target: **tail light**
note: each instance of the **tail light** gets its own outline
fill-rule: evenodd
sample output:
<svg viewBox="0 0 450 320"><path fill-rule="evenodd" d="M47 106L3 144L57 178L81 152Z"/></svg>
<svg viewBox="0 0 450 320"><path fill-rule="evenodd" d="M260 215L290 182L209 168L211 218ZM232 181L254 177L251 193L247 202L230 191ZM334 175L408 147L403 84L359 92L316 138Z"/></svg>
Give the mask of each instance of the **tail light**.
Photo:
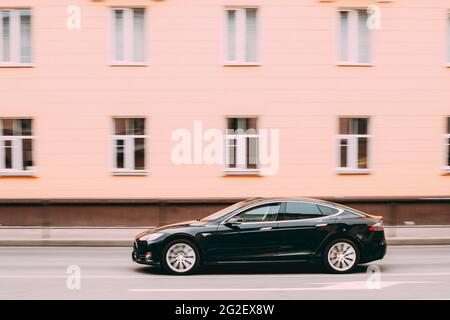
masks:
<svg viewBox="0 0 450 320"><path fill-rule="evenodd" d="M369 231L383 231L384 229L384 225L382 221L380 221L378 222L373 225L369 227Z"/></svg>

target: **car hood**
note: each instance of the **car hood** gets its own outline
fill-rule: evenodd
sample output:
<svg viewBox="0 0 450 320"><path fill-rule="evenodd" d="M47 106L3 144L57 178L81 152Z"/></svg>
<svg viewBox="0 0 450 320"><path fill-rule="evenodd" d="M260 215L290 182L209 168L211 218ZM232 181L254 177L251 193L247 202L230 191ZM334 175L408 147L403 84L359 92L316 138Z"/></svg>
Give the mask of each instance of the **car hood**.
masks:
<svg viewBox="0 0 450 320"><path fill-rule="evenodd" d="M207 224L207 222L196 220L188 220L190 221L185 221L167 225L162 226L147 230L137 235L137 238L153 233L155 233L163 231L170 229L175 229L193 227L198 227L203 226Z"/></svg>

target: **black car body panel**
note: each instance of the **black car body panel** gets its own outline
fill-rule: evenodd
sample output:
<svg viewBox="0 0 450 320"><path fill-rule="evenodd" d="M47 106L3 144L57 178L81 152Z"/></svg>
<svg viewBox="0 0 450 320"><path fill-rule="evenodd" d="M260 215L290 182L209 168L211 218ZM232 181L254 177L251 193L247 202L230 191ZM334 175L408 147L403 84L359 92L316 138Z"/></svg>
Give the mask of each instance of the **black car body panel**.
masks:
<svg viewBox="0 0 450 320"><path fill-rule="evenodd" d="M370 231L369 228L380 221L381 217L367 215L355 210L332 203L318 200L299 198L256 199L244 202L242 207L234 208L229 212L217 217L213 215L212 219L186 221L152 229L138 235L133 246L133 260L138 263L150 265L159 265L164 247L173 239L188 239L198 247L202 264L237 263L274 262L292 262L310 260L317 260L321 258L324 247L334 239L347 239L356 244L360 252L360 263L365 263L383 258L386 252L386 244L384 231ZM336 212L330 215L321 215L303 219L280 219L281 211L286 210L286 202L299 202L311 205L328 206ZM260 205L267 205L275 203L281 204L280 209L272 215L269 221L263 220L259 221L228 223L230 218L244 215L252 209ZM159 235L156 239L146 240L147 236Z"/></svg>

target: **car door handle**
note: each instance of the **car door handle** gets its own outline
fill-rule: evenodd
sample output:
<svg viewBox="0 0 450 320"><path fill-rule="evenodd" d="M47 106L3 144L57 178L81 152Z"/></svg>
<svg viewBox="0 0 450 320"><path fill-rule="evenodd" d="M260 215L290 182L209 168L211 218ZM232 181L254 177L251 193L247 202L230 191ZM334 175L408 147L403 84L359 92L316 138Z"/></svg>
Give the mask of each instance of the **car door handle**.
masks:
<svg viewBox="0 0 450 320"><path fill-rule="evenodd" d="M322 227L327 226L327 223L323 223L321 224L317 224L316 227Z"/></svg>
<svg viewBox="0 0 450 320"><path fill-rule="evenodd" d="M258 230L262 231L268 231L272 229L272 227L263 227Z"/></svg>

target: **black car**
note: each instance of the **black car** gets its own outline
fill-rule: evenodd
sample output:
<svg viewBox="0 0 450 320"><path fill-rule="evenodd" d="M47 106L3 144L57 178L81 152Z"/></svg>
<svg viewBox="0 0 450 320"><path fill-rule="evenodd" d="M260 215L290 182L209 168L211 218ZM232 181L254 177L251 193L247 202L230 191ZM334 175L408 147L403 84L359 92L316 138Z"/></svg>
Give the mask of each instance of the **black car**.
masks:
<svg viewBox="0 0 450 320"><path fill-rule="evenodd" d="M161 265L169 274L191 274L202 264L258 263L314 261L321 262L327 271L334 273L349 273L360 263L365 263L383 258L386 252L386 245L382 217L374 216L331 202L301 198L257 198L239 202L202 219L178 223L149 230L138 235L134 243L132 257L134 262L150 265Z"/></svg>

